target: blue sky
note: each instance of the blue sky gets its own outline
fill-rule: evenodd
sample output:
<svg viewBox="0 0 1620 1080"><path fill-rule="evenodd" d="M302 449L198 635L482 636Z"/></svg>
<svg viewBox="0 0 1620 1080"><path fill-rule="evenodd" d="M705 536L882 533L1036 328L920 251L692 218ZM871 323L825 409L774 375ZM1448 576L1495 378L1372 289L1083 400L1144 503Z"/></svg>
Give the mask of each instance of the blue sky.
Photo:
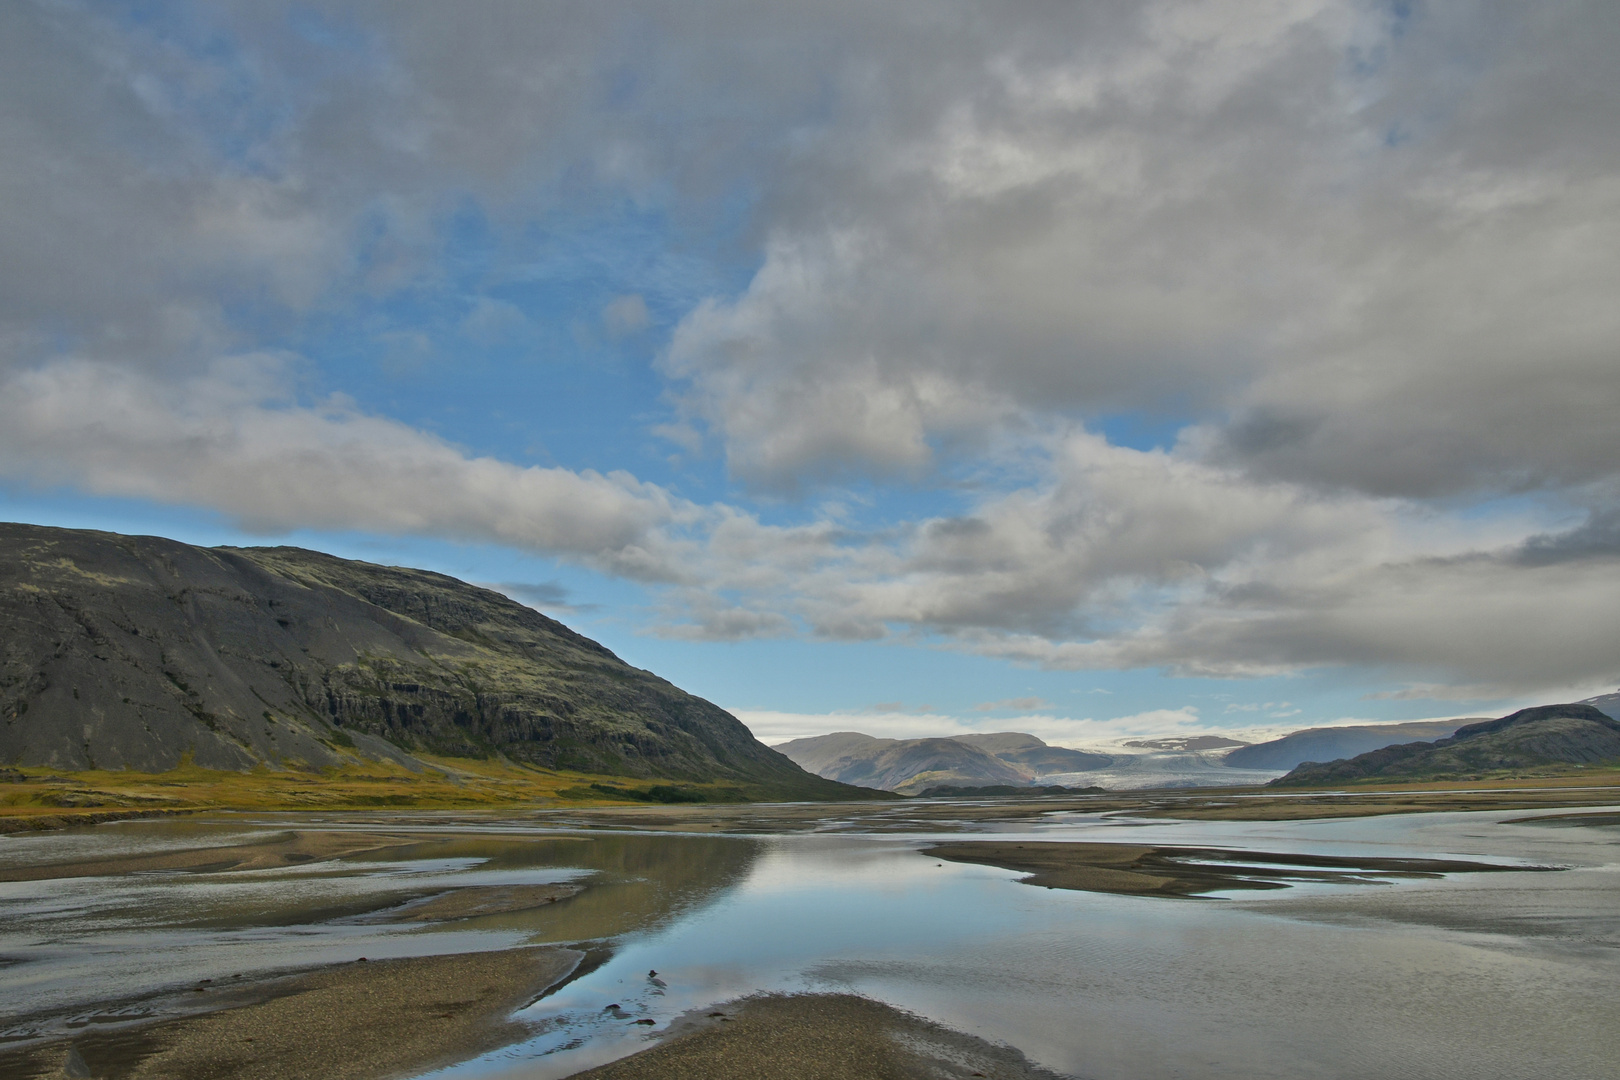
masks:
<svg viewBox="0 0 1620 1080"><path fill-rule="evenodd" d="M1013 727L1072 744L1197 728L1257 732L1337 722L1499 713L1515 705L1613 690L1620 619L1619 210L1612 9L1580 3L1498 17L1465 5L1346 3L1079 5L997 14L939 5L640 5L96 4L40 0L0 13L0 234L0 516L232 544L293 543L363 559L429 567L504 589L741 716L768 740L843 728L902 735Z"/></svg>

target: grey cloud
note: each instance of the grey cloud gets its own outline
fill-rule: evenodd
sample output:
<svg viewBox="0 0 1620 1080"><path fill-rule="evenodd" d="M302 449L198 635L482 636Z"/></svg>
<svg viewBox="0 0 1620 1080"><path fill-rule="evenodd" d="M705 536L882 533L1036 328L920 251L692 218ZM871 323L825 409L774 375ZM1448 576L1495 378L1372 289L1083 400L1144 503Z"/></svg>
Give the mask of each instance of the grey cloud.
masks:
<svg viewBox="0 0 1620 1080"><path fill-rule="evenodd" d="M0 124L0 239L15 256L0 305L8 363L38 363L64 331L82 354L198 364L244 343L229 311L245 296L266 298L282 320L348 292L389 291L428 273L447 192L468 192L503 226L602 200L650 199L691 225L734 210L739 189L758 193L743 235L765 258L748 291L692 310L672 340L666 371L684 386L686 415L719 435L737 476L768 489L874 471L907 478L1032 422L1146 408L1203 420L1190 445L1238 467L1309 484L1415 497L1585 483L1614 469L1614 294L1620 282L1612 55L1620 30L1612 5L1576 3L1527 9L1304 3L1263 7L1181 4L1032 6L985 14L904 5L715 3L668 8L616 3L538 9L529 4L333 3L302 9L248 2L192 9L200 29L164 35L76 3L8 7L0 75L10 108Z"/></svg>
<svg viewBox="0 0 1620 1080"><path fill-rule="evenodd" d="M1545 566L1564 562L1598 560L1611 562L1620 558L1620 509L1605 509L1593 513L1581 524L1564 532L1538 534L1527 539L1515 555L1515 561L1526 566Z"/></svg>
<svg viewBox="0 0 1620 1080"><path fill-rule="evenodd" d="M1217 595L1190 597L1167 614L1113 637L1081 642L1055 642L1031 636L969 634L964 644L981 652L1057 668L1158 667L1184 674L1239 676L1281 673L1316 667L1352 665L1398 677L1442 676L1446 686L1465 685L1467 692L1424 694L1435 697L1500 698L1612 682L1616 668L1611 642L1620 631L1620 588L1567 565L1516 569L1500 558L1480 558L1365 566L1341 573L1331 586L1299 582L1284 603L1261 609L1228 609Z"/></svg>
<svg viewBox="0 0 1620 1080"><path fill-rule="evenodd" d="M570 592L557 581L538 583L495 583L491 587L507 594L535 604L566 604Z"/></svg>
<svg viewBox="0 0 1620 1080"><path fill-rule="evenodd" d="M991 702L984 702L973 705L972 710L980 712L1019 711L1049 710L1055 707L1050 702L1038 697L1024 697Z"/></svg>
<svg viewBox="0 0 1620 1080"><path fill-rule="evenodd" d="M709 640L810 632L841 639L943 635L953 646L1058 667L1143 665L1231 675L1347 662L1400 668L1436 682L1527 685L1612 674L1614 486L1620 461L1620 305L1619 10L1613 4L1392 6L1333 2L1025 5L986 10L914 4L313 4L298 9L258 1L190 8L202 28L165 33L82 3L16 3L0 12L0 247L8 253L0 299L0 469L13 478L213 507L259 528L357 527L471 537L559 553L634 579L669 583L663 632ZM865 473L912 479L989 448L1024 457L1036 480L991 491L959 515L862 537L824 523L773 529L728 506L692 507L634 478L521 467L472 456L416 430L338 403L297 405L286 358L253 349L255 333L431 280L447 201L472 198L504 237L547 215L637 201L693 232L722 219L758 271L740 296L714 296L685 313L663 361L684 413L669 429L695 450L708 430L746 484L779 492ZM1523 490L1592 515L1565 533L1460 520L1456 507ZM1194 419L1172 452L1141 455L1075 427L1132 408ZM504 310L474 297L465 332L503 337L521 329Z"/></svg>
<svg viewBox="0 0 1620 1080"><path fill-rule="evenodd" d="M557 581L533 583L516 583L512 582L492 583L488 587L522 603L540 609L573 613L595 611L599 605L574 603L570 601L570 590Z"/></svg>
<svg viewBox="0 0 1620 1080"><path fill-rule="evenodd" d="M1062 669L1161 668L1184 674L1236 677L1351 665L1431 686L1470 687L1473 697L1504 697L1605 681L1613 676L1612 642L1620 631L1620 587L1609 558L1572 557L1595 546L1584 526L1549 539L1481 546L1482 536L1437 521L1424 510L1348 493L1327 497L1296 484L1262 481L1166 453L1126 450L1078 432L1054 450L1052 476L1045 487L985 498L970 517L925 523L903 534L829 543L830 532L801 531L793 560L775 561L777 531L734 521L755 538L748 546L734 538L723 550L747 559L720 559L712 542L699 559L708 580L748 594L751 607L796 612L823 635L868 639L890 636Z"/></svg>
<svg viewBox="0 0 1620 1080"><path fill-rule="evenodd" d="M1365 700L1427 700L1450 701L1492 701L1500 699L1500 688L1488 686L1465 686L1426 684L1406 687L1400 690L1376 692L1363 695Z"/></svg>
<svg viewBox="0 0 1620 1080"><path fill-rule="evenodd" d="M679 640L700 641L733 641L790 636L796 632L792 621L778 612L751 608L730 604L711 594L690 594L676 599L670 606L669 616L654 629L658 636Z"/></svg>
<svg viewBox="0 0 1620 1080"><path fill-rule="evenodd" d="M724 436L735 473L763 486L860 469L906 475L931 467L940 448L1033 416L1173 406L1207 419L1191 446L1239 467L1320 486L1417 497L1573 485L1612 474L1616 455L1614 344L1620 332L1612 296L1620 285L1620 199L1611 183L1620 143L1597 103L1615 100L1620 80L1600 57L1620 32L1613 10L1581 4L1500 20L1470 8L1422 9L1396 28L1382 9L1327 4L1232 11L1197 5L1138 6L1135 20L1094 38L1112 53L1030 48L1017 29L976 41L987 61L931 87L930 106L868 150L873 166L826 189L822 214L783 213L773 223L764 266L745 295L696 310L675 334L669 371L692 386L689 407ZM888 90L915 74L901 55L885 74Z"/></svg>

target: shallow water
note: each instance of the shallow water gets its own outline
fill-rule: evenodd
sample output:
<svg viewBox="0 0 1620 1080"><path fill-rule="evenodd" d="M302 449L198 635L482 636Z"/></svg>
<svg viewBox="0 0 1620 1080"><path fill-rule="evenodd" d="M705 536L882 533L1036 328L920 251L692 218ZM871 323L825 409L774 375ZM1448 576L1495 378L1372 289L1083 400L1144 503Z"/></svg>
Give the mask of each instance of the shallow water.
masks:
<svg viewBox="0 0 1620 1080"><path fill-rule="evenodd" d="M334 959L450 951L542 941L594 942L612 957L520 1014L535 1027L528 1041L435 1075L446 1078L556 1078L637 1049L668 1025L683 1013L759 990L853 990L1025 1052L1039 1064L1080 1077L1599 1077L1620 1075L1620 830L1503 823L1537 814L1495 811L1295 822L1182 822L1054 813L1033 824L997 827L996 838L1117 840L1350 856L1464 857L1510 865L1564 865L1566 871L1469 874L1368 885L1312 885L1198 901L1034 889L998 868L944 863L917 853L927 836L861 833L859 813L838 832L759 836L541 832L515 825L468 837L466 826L418 826L420 844L295 870L155 875L0 885L0 953L15 962L0 971L0 1011L41 1013L35 1001L53 1001L56 1015L31 1021L36 1029L91 1015L109 985L145 991L215 974L272 970ZM378 923L379 908L448 884L505 884L573 878L593 885L581 896L547 909L424 927ZM128 831L133 844L155 844L162 824ZM185 1005L159 995L140 1007L159 1012ZM0 843L0 862L22 849Z"/></svg>
<svg viewBox="0 0 1620 1080"><path fill-rule="evenodd" d="M459 827L389 825L408 842L377 852L294 867L223 873L168 871L0 883L0 1043L137 1019L178 1015L208 1007L195 988L206 978L212 992L228 990L235 981L352 960L497 949L526 943L606 940L659 925L748 873L756 847L751 841L694 837L670 845L659 837L613 834L574 837L492 826L482 836ZM288 820L270 818L257 828L236 821L206 824L139 823L0 842L0 866L32 866L74 858L78 838L97 856L245 842L286 832ZM385 922L391 908L456 887L548 884L563 881L588 883L590 903L568 901L529 911L428 924Z"/></svg>

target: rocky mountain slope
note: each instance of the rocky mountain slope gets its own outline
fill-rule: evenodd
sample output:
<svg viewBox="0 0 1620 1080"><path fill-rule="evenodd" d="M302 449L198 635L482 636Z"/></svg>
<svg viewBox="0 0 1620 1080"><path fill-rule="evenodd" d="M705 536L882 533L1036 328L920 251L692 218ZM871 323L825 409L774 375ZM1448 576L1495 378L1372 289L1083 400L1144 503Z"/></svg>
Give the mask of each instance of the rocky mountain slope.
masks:
<svg viewBox="0 0 1620 1080"><path fill-rule="evenodd" d="M413 765L412 751L464 757L502 756L533 765L627 776L737 782L758 797L841 798L862 793L811 775L760 742L734 717L648 672L631 667L602 646L503 595L430 572L366 564L294 548L201 548L159 538L0 523L0 764L162 771L190 756L198 765L228 770L343 764L361 756Z"/></svg>
<svg viewBox="0 0 1620 1080"><path fill-rule="evenodd" d="M1008 732L906 740L882 739L854 732L838 732L823 736L796 740L774 747L810 772L845 783L911 794L930 788L950 786L1029 786L1043 776L1077 772L1108 765L1111 757L1050 746L1028 734Z"/></svg>
<svg viewBox="0 0 1620 1080"><path fill-rule="evenodd" d="M1388 746L1422 740L1432 740L1449 736L1459 728L1480 718L1443 721L1429 721L1304 729L1270 741L1239 747L1226 755L1224 764L1236 768L1290 770L1305 762L1325 762L1348 758Z"/></svg>
<svg viewBox="0 0 1620 1080"><path fill-rule="evenodd" d="M1280 785L1320 785L1367 779L1421 779L1474 775L1507 770L1535 770L1558 766L1620 763L1620 723L1589 704L1577 703L1544 706L1522 710L1505 717L1462 726L1451 737L1432 742L1416 742L1386 747L1343 760L1323 764L1305 763L1273 783Z"/></svg>
<svg viewBox="0 0 1620 1080"><path fill-rule="evenodd" d="M1616 692L1585 699L1580 703L1593 706L1613 719L1620 720L1620 692Z"/></svg>

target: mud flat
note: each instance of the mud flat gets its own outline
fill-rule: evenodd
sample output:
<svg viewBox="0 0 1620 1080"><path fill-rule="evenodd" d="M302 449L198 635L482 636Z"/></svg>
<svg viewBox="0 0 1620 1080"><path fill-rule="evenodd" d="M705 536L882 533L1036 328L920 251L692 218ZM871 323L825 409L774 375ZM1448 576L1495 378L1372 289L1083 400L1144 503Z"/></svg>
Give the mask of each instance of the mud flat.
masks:
<svg viewBox="0 0 1620 1080"><path fill-rule="evenodd" d="M410 837L356 833L300 830L280 832L243 844L182 848L149 853L97 857L61 863L0 867L0 882L26 881L121 875L159 871L217 872L274 869L348 857L410 842Z"/></svg>
<svg viewBox="0 0 1620 1080"><path fill-rule="evenodd" d="M1023 883L1050 888L1134 895L1188 896L1234 889L1278 889L1298 881L1366 881L1405 877L1437 877L1446 873L1518 871L1542 868L1441 859L1351 858L1184 847L1143 846L1113 843L968 841L927 846L923 854L950 861L994 866L1030 874Z"/></svg>
<svg viewBox="0 0 1620 1080"><path fill-rule="evenodd" d="M562 947L537 947L478 953L349 963L227 991L219 1011L0 1053L0 1076L19 1078L106 1077L133 1080L206 1080L229 1077L239 1080L369 1080L410 1075L459 1061L523 1038L527 1029L511 1020L511 1014L572 973L584 954Z"/></svg>
<svg viewBox="0 0 1620 1080"><path fill-rule="evenodd" d="M527 911L579 895L584 886L560 883L535 886L512 886L462 887L401 908L387 914L388 921L409 922L433 922Z"/></svg>
<svg viewBox="0 0 1620 1080"><path fill-rule="evenodd" d="M671 1026L670 1032L651 1049L575 1075L580 1080L756 1080L803 1077L824 1080L950 1080L980 1076L1009 1080L1060 1080L1059 1075L1031 1064L1020 1051L947 1028L879 1002L849 994L761 995L704 1010Z"/></svg>

